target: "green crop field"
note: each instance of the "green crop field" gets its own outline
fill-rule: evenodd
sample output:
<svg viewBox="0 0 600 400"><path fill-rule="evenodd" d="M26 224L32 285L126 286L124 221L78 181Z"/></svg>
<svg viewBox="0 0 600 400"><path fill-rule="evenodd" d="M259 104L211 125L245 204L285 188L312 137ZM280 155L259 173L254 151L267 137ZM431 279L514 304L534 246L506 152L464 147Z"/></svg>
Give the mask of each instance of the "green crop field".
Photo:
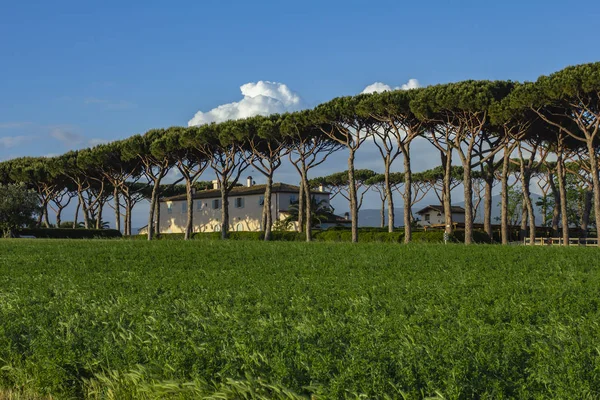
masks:
<svg viewBox="0 0 600 400"><path fill-rule="evenodd" d="M82 240L4 240L0 244L0 398L112 398L116 399L163 398L395 398L418 399L429 397L452 399L600 398L600 253L594 248L523 247L435 245L263 242Z"/></svg>

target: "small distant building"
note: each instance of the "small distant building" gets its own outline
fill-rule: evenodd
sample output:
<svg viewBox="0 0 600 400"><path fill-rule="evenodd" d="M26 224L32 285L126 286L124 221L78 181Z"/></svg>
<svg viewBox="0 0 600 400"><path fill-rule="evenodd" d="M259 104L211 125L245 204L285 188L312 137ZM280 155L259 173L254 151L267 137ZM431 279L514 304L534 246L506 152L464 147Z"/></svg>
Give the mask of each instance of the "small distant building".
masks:
<svg viewBox="0 0 600 400"><path fill-rule="evenodd" d="M444 209L443 205L429 205L415 213L420 216L420 220L418 221L418 225L423 227L436 226L444 226L445 222L445 218ZM465 208L458 206L451 206L452 218L453 223L460 223L464 224L465 220Z"/></svg>
<svg viewBox="0 0 600 400"><path fill-rule="evenodd" d="M265 184L256 184L249 176L245 186L236 186L229 192L229 231L263 231L262 216L264 205ZM221 228L221 210L222 206L220 189L217 181L213 181L213 189L197 191L193 194L193 232L218 232ZM160 199L160 227L161 233L184 233L187 220L187 199L185 194ZM289 214L289 207L298 201L300 187L283 183L274 183L272 187L271 202L271 209L273 221L284 220ZM320 228L325 229L334 226L348 226L351 222L346 218L337 216L332 214L330 218L320 224ZM311 191L311 195L315 200L329 206L330 194L321 188ZM290 229L297 230L297 225L295 221ZM147 227L139 232L147 232Z"/></svg>

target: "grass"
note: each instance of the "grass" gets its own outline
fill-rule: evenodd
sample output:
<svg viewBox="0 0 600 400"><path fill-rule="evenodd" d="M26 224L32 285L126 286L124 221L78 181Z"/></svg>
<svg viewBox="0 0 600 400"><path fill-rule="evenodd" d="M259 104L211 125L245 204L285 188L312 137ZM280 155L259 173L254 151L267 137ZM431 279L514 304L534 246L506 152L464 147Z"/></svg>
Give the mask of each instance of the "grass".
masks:
<svg viewBox="0 0 600 400"><path fill-rule="evenodd" d="M522 247L435 245L263 242L79 240L2 240L0 246L0 385L11 398L113 398L117 399L192 398L426 398L577 398L600 398L600 317L598 291L600 284L600 258L595 248Z"/></svg>

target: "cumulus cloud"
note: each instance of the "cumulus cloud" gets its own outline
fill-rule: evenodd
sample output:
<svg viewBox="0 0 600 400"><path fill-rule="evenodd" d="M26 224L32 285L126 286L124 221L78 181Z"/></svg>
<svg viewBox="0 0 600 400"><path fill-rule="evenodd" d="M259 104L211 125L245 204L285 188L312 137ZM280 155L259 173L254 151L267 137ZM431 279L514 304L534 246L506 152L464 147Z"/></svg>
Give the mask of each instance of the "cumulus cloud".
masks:
<svg viewBox="0 0 600 400"><path fill-rule="evenodd" d="M221 105L206 112L198 111L188 123L188 126L195 126L215 122L220 122L235 119L245 118L257 115L266 115L277 113L296 111L305 107L304 103L298 94L290 90L287 85L282 83L266 81L259 81L244 84L240 88L243 98L239 101Z"/></svg>
<svg viewBox="0 0 600 400"><path fill-rule="evenodd" d="M5 149L11 148L19 145L27 141L29 138L25 136L6 136L4 137L0 137L0 148Z"/></svg>
<svg viewBox="0 0 600 400"><path fill-rule="evenodd" d="M400 85L402 86L393 87L381 82L376 82L372 84L367 86L361 93L366 94L371 93L388 91L397 90L406 90L418 88L421 86L418 80L413 78L414 79L409 79L407 83Z"/></svg>

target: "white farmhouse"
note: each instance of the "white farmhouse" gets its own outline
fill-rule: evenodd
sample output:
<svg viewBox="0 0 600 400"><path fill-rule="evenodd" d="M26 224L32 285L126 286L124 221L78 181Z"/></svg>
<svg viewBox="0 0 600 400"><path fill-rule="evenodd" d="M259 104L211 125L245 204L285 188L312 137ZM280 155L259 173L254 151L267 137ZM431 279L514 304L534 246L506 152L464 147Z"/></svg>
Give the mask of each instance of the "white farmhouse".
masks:
<svg viewBox="0 0 600 400"><path fill-rule="evenodd" d="M429 205L417 212L416 214L420 216L420 220L418 221L418 225L423 227L434 226L444 226L445 220L444 207L441 205ZM451 206L452 218L453 223L465 223L465 212L464 208L457 206Z"/></svg>
<svg viewBox="0 0 600 400"><path fill-rule="evenodd" d="M248 177L246 185L233 187L229 195L229 230L234 231L260 231L264 229L262 225L262 215L264 204L264 194L266 185L262 184L258 185L254 184L252 177ZM221 228L221 211L222 205L220 189L217 181L213 181L213 189L198 191L193 194L193 232L218 232ZM184 233L187 219L187 203L186 194L160 199L160 225L161 233ZM287 217L290 205L298 201L299 187L283 183L274 183L272 187L271 202L271 210L273 217L273 221L282 220ZM324 229L331 226L346 225L351 222L342 217L334 216L329 220L323 222L320 227ZM329 207L330 193L320 190L310 192L317 202L323 201ZM296 222L292 228L297 229Z"/></svg>

